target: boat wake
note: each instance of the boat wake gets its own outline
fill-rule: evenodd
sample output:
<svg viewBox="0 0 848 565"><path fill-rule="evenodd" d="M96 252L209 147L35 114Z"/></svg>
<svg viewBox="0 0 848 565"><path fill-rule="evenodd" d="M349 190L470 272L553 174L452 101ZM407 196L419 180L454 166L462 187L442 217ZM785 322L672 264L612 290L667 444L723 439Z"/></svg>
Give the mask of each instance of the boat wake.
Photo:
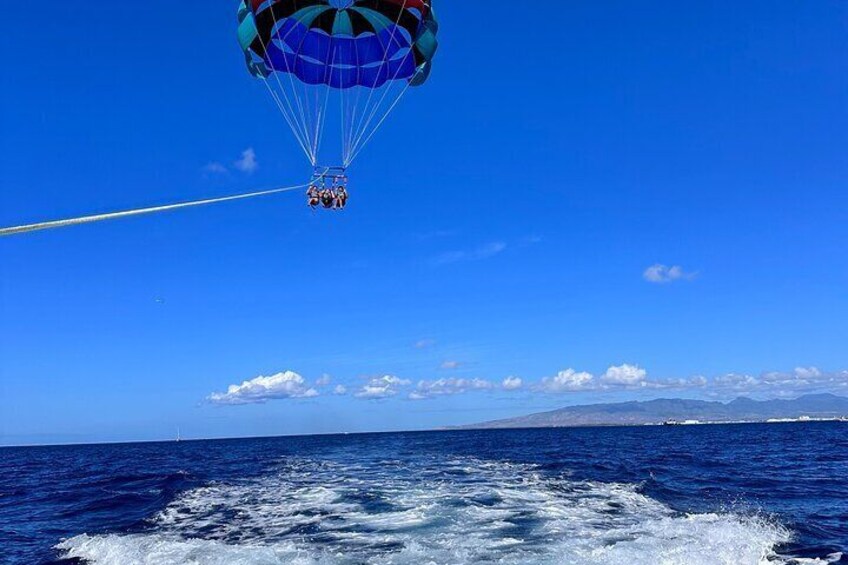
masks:
<svg viewBox="0 0 848 565"><path fill-rule="evenodd" d="M791 532L767 518L729 513L682 514L640 493L636 485L575 481L564 476L548 477L535 466L472 459L434 460L424 461L385 460L366 465L300 459L283 461L274 471L259 478L224 484L212 484L185 492L150 520L146 532L126 535L78 535L57 545L66 558L79 558L95 564L256 564L369 563L386 564L425 563L644 564L689 565L824 564L840 560L840 556L800 561L778 556L778 547L791 539Z"/></svg>

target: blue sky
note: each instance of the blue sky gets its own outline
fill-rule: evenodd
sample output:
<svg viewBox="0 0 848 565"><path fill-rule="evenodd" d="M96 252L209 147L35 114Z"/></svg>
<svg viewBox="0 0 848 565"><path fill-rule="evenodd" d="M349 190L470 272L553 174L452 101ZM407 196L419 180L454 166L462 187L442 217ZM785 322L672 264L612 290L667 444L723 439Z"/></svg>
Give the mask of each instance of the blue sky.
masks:
<svg viewBox="0 0 848 565"><path fill-rule="evenodd" d="M843 1L714 3L632 2L564 3L538 14L496 1L439 3L440 48L430 82L409 94L351 170L352 205L342 214L311 214L294 194L13 237L0 240L0 443L151 439L174 436L205 437L422 428L486 420L571 404L664 396L711 398L791 396L810 390L848 391L848 157L848 33L848 6ZM247 74L235 38L235 4L150 1L143 6L48 2L50 17L5 30L2 40L0 226L179 201L303 182L311 170L261 86ZM32 17L22 4L9 16L23 22Z"/></svg>

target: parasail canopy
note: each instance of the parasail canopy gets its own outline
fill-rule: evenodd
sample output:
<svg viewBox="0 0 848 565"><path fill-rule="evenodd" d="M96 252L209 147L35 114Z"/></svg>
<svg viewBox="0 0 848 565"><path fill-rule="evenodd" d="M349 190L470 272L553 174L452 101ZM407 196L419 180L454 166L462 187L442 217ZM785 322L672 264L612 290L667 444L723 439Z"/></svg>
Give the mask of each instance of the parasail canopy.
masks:
<svg viewBox="0 0 848 565"><path fill-rule="evenodd" d="M272 98L312 164L317 165L328 117L340 125L340 155L333 153L343 167L347 167L371 138L410 87L419 86L427 80L438 45L437 40L438 25L432 7L432 0L243 0L238 11L238 36L250 73L264 82Z"/></svg>

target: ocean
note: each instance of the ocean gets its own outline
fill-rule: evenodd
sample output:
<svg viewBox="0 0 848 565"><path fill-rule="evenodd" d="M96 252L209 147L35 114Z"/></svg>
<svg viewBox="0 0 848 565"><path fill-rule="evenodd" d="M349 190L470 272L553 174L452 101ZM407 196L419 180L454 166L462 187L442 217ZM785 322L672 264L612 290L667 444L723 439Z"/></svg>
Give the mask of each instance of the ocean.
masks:
<svg viewBox="0 0 848 565"><path fill-rule="evenodd" d="M848 423L799 423L787 424L427 432L0 449L0 562L13 564L230 565L312 564L461 564L466 563L711 565L848 563Z"/></svg>

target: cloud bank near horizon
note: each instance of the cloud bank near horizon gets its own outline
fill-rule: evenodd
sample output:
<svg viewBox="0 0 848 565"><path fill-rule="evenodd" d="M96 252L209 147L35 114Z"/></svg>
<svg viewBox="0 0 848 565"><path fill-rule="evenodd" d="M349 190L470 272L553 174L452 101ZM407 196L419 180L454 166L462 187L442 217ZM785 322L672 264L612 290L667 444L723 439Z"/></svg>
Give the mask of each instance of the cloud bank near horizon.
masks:
<svg viewBox="0 0 848 565"><path fill-rule="evenodd" d="M641 366L626 363L611 366L599 374L569 368L531 383L517 376L509 376L499 381L482 378L442 378L434 380L420 380L415 383L410 379L388 374L369 378L360 385L340 384L330 387L331 379L326 375L321 375L311 384L297 372L285 371L269 377L262 376L229 386L226 392L210 394L207 401L216 405L258 404L281 399L307 399L322 396L348 396L358 400L371 401L395 398L417 401L473 393L543 395L563 395L579 393L642 392L673 391L691 393L718 399L746 395L768 398L786 398L809 393L828 392L848 396L848 370L827 372L814 367L799 367L787 372L766 372L756 376L739 373L730 373L710 378L700 375L683 378L654 378Z"/></svg>

